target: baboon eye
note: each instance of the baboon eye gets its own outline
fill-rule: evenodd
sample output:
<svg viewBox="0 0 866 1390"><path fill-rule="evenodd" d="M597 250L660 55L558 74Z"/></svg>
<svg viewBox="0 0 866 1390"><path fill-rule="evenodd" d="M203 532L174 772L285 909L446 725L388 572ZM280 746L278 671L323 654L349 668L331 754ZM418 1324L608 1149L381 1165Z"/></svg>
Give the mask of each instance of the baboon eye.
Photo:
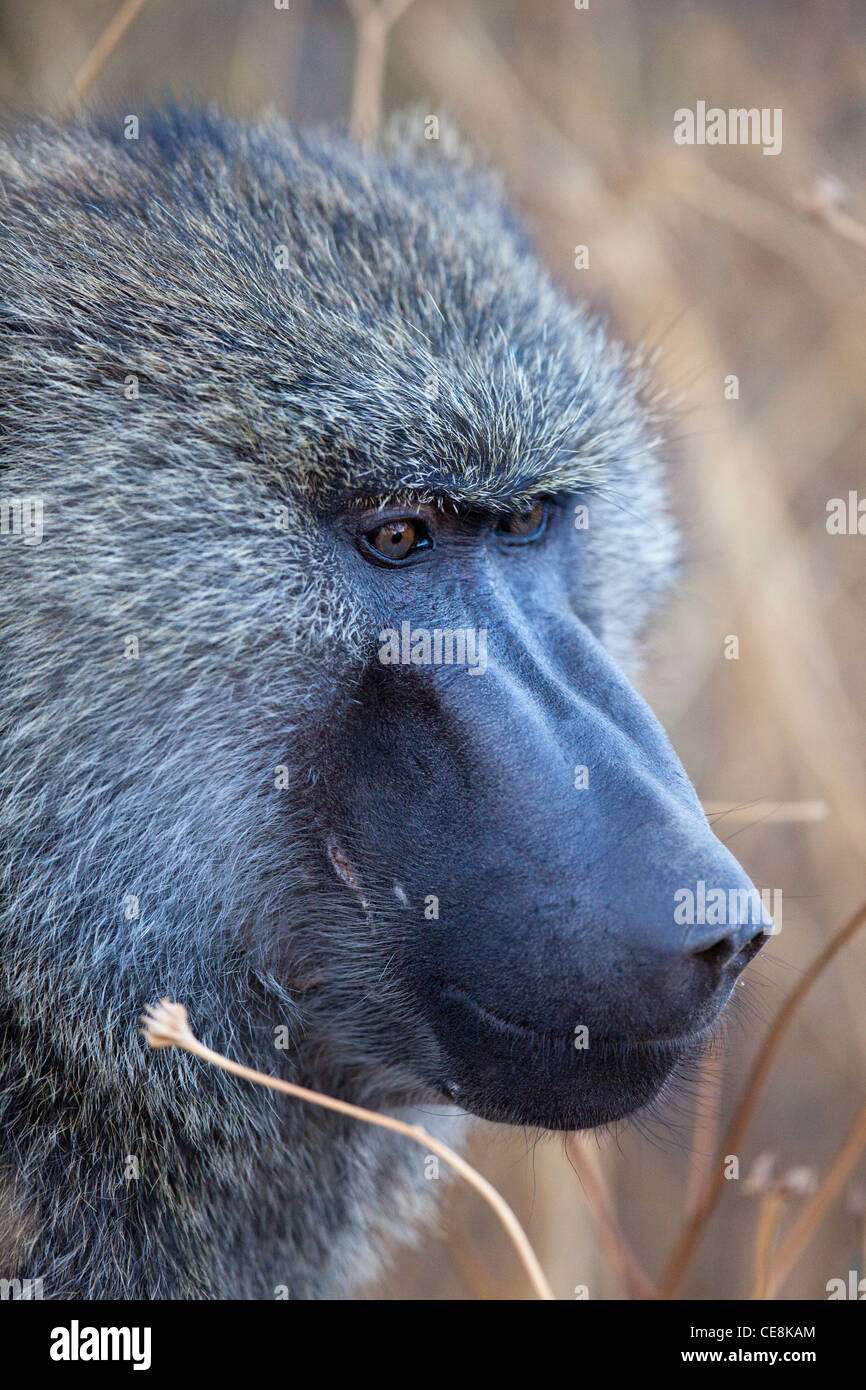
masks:
<svg viewBox="0 0 866 1390"><path fill-rule="evenodd" d="M405 560L419 551L428 548L432 543L429 533L421 520L417 518L397 518L389 521L362 535L362 550L369 558L392 563Z"/></svg>
<svg viewBox="0 0 866 1390"><path fill-rule="evenodd" d="M547 520L548 512L544 501L539 501L527 510L509 515L500 519L495 528L497 533L510 541L525 542L534 540L543 533Z"/></svg>

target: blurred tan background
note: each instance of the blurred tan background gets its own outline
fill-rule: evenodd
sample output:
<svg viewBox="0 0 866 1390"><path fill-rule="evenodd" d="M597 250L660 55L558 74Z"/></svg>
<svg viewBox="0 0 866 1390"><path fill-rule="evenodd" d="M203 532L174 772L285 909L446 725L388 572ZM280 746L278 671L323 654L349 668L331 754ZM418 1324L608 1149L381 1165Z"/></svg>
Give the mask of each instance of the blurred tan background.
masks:
<svg viewBox="0 0 866 1390"><path fill-rule="evenodd" d="M595 0L579 11L571 0L413 0L387 35L383 108L419 103L432 114L449 111L502 168L542 257L566 292L593 301L628 339L661 349L656 373L673 406L672 474L689 564L677 597L652 634L643 684L705 802L736 807L715 822L760 888L783 890L783 924L738 991L726 1054L692 1073L657 1113L578 1143L485 1128L473 1139L472 1157L512 1201L560 1298L585 1284L592 1299L629 1296L623 1265L631 1259L656 1280L773 1015L835 929L866 899L863 610L866 536L827 534L827 500L866 488L863 463L866 440L866 5L839 0L782 3ZM167 95L208 99L242 113L273 105L300 124L375 115L377 32L367 19L363 81L356 83L357 26L368 0L291 0L286 12L267 0L144 0L91 82L84 101L134 111ZM728 1182L682 1287L689 1297L727 1299L750 1294L756 1232L773 1226L767 1198L744 1192L756 1158L772 1152L780 1174L806 1166L805 1184L825 1176L866 1092L866 929L821 976L793 1021L740 1152L740 1180ZM0 112L5 120L61 107L119 5L118 0L0 0ZM474 1195L455 1188L437 1229L369 1297L523 1298L527 1288L513 1254ZM861 1158L777 1295L824 1299L829 1278L863 1277L866 1165ZM758 147L681 147L673 141L674 111L702 100L717 106L783 109L783 153L767 158ZM797 1197L775 1203L782 1234L803 1208ZM574 269L575 246L589 247L589 269ZM726 400L725 379L738 377L739 398ZM730 636L739 638L739 659L724 657Z"/></svg>

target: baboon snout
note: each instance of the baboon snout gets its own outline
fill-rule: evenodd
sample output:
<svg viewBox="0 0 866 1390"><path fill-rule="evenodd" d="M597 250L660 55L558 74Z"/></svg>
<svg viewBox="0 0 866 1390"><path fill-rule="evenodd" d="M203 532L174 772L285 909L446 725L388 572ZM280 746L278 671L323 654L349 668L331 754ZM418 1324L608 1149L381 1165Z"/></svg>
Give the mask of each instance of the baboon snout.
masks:
<svg viewBox="0 0 866 1390"><path fill-rule="evenodd" d="M377 669L351 710L351 728L340 737L359 754L343 766L338 811L347 849L330 854L332 869L356 898L363 878L364 908L378 924L390 978L400 977L441 1054L439 1086L458 1084L481 1113L556 1127L560 1115L578 1124L588 1094L590 1114L642 1103L679 1053L713 1028L743 968L773 925L746 874L712 832L689 780L654 715L587 631L572 621L553 650L535 653L522 632L510 652L504 626L491 644L487 670L476 680L430 669ZM574 1038L585 1030L591 1059L575 1057Z"/></svg>

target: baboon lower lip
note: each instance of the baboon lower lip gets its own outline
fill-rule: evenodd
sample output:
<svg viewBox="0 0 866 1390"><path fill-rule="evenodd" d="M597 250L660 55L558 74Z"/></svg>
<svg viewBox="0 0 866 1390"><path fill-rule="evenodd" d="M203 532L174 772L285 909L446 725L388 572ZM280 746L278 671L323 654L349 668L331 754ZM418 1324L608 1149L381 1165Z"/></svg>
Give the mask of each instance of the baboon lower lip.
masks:
<svg viewBox="0 0 866 1390"><path fill-rule="evenodd" d="M571 1050L574 1046L574 1037L559 1030L542 1028L529 1024L513 1022L484 1007L457 986L446 984L439 987L439 997L444 1001L456 1002L492 1033L548 1050L564 1046ZM666 1037L629 1037L597 1032L593 1035L598 1046L622 1054L667 1056L674 1058L709 1041L716 1031L717 1019L687 1033Z"/></svg>
<svg viewBox="0 0 866 1390"><path fill-rule="evenodd" d="M496 1123L533 1126L552 1131L584 1130L625 1118L653 1102L681 1062L711 1040L713 1027L675 1038L624 1038L593 1032L587 1048L579 1050L566 1032L510 1022L486 1009L454 986L441 986L438 997L441 1014L437 1034L443 1054L436 1089L467 1112Z"/></svg>

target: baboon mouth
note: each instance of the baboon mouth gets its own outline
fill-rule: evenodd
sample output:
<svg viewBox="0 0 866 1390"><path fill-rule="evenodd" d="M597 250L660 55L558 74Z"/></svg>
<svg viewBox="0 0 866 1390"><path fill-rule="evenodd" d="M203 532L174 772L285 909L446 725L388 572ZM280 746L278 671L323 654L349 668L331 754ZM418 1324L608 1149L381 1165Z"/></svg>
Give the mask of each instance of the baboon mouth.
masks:
<svg viewBox="0 0 866 1390"><path fill-rule="evenodd" d="M593 1033L586 1046L566 1032L510 1021L489 1011L456 987L447 985L440 990L440 1003L446 1022L446 1067L435 1088L466 1110L490 1121L535 1126L551 1130L575 1130L592 1128L621 1119L653 1101L678 1065L706 1047L717 1029L715 1022L685 1035L667 1038L626 1038Z"/></svg>
<svg viewBox="0 0 866 1390"><path fill-rule="evenodd" d="M580 1050L573 1035L553 1028L549 1029L532 1024L514 1022L484 1007L457 986L445 985L440 987L439 996L444 1004L452 1001L464 1007L484 1024L503 1036L533 1045L544 1050ZM716 1031L717 1024L714 1020L686 1033L651 1037L618 1035L610 1033L593 1032L595 1045L617 1050L623 1054L656 1055L678 1055L705 1045Z"/></svg>

